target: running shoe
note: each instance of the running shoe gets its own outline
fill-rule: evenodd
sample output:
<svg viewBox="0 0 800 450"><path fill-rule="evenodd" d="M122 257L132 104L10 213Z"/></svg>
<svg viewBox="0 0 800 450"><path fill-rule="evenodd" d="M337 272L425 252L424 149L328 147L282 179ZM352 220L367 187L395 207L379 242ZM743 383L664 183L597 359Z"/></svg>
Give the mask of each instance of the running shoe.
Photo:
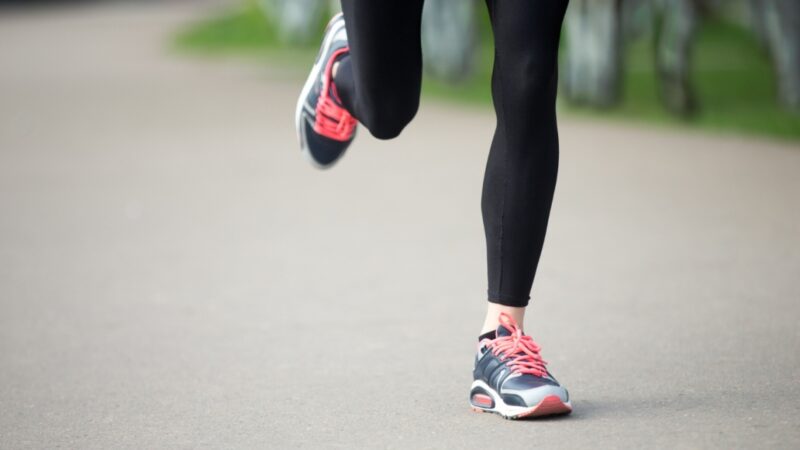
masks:
<svg viewBox="0 0 800 450"><path fill-rule="evenodd" d="M301 93L296 108L296 128L302 152L313 165L319 168L328 168L337 161L349 146L355 135L357 121L342 105L332 81L332 70L335 62L348 54L349 50L344 19L341 13L333 17L327 26L319 53Z"/></svg>
<svg viewBox="0 0 800 450"><path fill-rule="evenodd" d="M567 390L550 374L546 367L547 363L540 357L540 348L530 336L525 335L511 316L501 312L500 322L495 339L483 339L479 344L473 375L474 379L470 394L470 403L474 411L496 413L507 419L517 419L570 413L572 409Z"/></svg>

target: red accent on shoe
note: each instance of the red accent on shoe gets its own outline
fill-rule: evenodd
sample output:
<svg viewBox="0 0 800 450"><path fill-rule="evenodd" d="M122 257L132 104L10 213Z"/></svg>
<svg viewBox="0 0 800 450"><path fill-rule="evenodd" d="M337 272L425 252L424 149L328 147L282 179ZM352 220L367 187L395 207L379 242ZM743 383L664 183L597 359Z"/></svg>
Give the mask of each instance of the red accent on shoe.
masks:
<svg viewBox="0 0 800 450"><path fill-rule="evenodd" d="M493 405L493 401L491 397L487 395L481 394L474 394L472 398L473 403L478 405L481 406L491 407Z"/></svg>
<svg viewBox="0 0 800 450"><path fill-rule="evenodd" d="M488 348L492 351L495 356L503 355L501 358L507 365L511 369L512 373L531 374L536 376L543 377L547 375L546 366L547 362L543 360L539 353L541 349L530 336L524 335L514 319L506 313L501 313L499 319L501 325L507 329L512 333L508 336L500 336L488 343Z"/></svg>
<svg viewBox="0 0 800 450"><path fill-rule="evenodd" d="M558 396L552 395L546 397L538 404L530 410L518 415L512 418L518 419L528 417L538 417L569 413L573 410L570 406L562 402Z"/></svg>
<svg viewBox="0 0 800 450"><path fill-rule="evenodd" d="M357 121L348 111L331 98L332 70L337 57L349 51L349 47L345 47L335 51L331 56L327 63L324 73L322 90L316 106L316 118L314 126L314 131L321 135L334 140L344 142L351 139L355 129ZM335 91L335 84L333 88Z"/></svg>

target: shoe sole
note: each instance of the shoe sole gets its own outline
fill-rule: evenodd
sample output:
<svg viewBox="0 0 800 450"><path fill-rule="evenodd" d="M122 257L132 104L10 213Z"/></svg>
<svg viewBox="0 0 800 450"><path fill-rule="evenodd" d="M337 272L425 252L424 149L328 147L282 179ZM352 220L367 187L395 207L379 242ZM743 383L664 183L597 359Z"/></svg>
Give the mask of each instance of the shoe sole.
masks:
<svg viewBox="0 0 800 450"><path fill-rule="evenodd" d="M473 384L471 391L470 401L470 405L473 411L483 413L492 413L497 414L507 419L511 420L569 414L572 410L571 403L568 401L564 403L558 395L550 395L546 396L537 404L531 407L523 407L506 404L500 396L491 387L477 379ZM481 401L489 405L480 405ZM477 392L476 387L480 389Z"/></svg>
<svg viewBox="0 0 800 450"><path fill-rule="evenodd" d="M325 37L315 60L314 64L302 90L296 106L295 123L298 140L301 148L301 152L308 161L315 167L319 169L325 169L334 165L337 160L327 165L322 165L314 159L307 145L303 115L303 110L306 98L316 82L321 75L321 71L325 69L325 63L321 57L328 52L333 42L333 38L344 26L343 21L340 28L334 28L338 20L342 17L342 13L338 13L331 18L326 27L324 34Z"/></svg>

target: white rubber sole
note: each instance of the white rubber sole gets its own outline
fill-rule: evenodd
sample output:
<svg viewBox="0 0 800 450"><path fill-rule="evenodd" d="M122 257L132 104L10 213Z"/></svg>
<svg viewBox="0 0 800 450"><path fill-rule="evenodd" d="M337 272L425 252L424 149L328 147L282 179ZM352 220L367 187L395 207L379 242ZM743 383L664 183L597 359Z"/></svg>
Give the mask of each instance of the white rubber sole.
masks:
<svg viewBox="0 0 800 450"><path fill-rule="evenodd" d="M333 43L334 36L345 27L343 21L338 21L342 14L338 13L329 21L324 34L325 38L309 75L302 89L296 106L295 121L296 131L302 154L309 162L313 166L319 169L326 169L332 167L336 162L326 165L319 164L313 157L308 149L303 120L303 111L305 100L324 69L326 64L322 59L322 55L326 54Z"/></svg>
<svg viewBox="0 0 800 450"><path fill-rule="evenodd" d="M471 387L471 392L478 388L487 394L476 394L479 395L488 395L491 399L490 403L484 403L471 394L470 405L475 412L486 412L498 414L507 419L517 419L566 414L572 412L571 401L563 402L558 395L549 395L544 397L538 404L531 407L523 407L506 404L497 392L481 380L475 380Z"/></svg>

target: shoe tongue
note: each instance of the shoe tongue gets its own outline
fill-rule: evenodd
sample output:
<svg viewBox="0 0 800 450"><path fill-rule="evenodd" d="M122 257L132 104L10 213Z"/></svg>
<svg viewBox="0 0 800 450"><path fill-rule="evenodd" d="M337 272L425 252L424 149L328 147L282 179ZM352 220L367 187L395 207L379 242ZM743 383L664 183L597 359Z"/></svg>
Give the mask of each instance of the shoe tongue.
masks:
<svg viewBox="0 0 800 450"><path fill-rule="evenodd" d="M331 83L328 94L335 104L343 109L343 105L338 95L338 91L333 83Z"/></svg>
<svg viewBox="0 0 800 450"><path fill-rule="evenodd" d="M498 326L496 333L498 337L501 337L510 336L513 334L512 331L501 324L501 325Z"/></svg>

